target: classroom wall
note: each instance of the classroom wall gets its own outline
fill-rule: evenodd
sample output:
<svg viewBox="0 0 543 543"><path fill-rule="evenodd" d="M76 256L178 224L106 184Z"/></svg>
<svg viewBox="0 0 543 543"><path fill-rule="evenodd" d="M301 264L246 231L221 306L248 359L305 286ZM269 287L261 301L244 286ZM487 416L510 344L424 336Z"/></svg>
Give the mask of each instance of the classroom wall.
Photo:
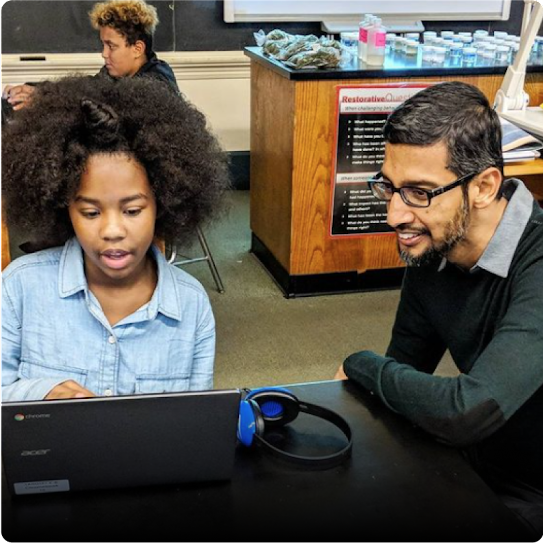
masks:
<svg viewBox="0 0 543 543"><path fill-rule="evenodd" d="M185 97L189 100L205 114L212 129L216 133L225 149L230 152L249 151L250 103L250 63L248 58L240 51L226 51L164 52L158 55L172 66L178 85ZM37 82L45 80L53 80L76 72L85 75L95 75L103 65L103 60L99 53L83 53L63 54L47 53L39 56L42 60L25 60L25 55L15 54L2 54L2 85L15 85L27 82Z"/></svg>
<svg viewBox="0 0 543 543"><path fill-rule="evenodd" d="M98 45L96 34L89 25L87 14L95 1L10 0L2 7L2 54L19 53L60 53L95 52ZM160 20L156 36L156 51L225 51L240 50L247 46L254 45L253 32L263 29L267 32L276 27L274 23L260 24L239 23L229 24L223 22L223 2L218 0L165 0L148 2L157 8ZM425 21L427 30L441 30L468 31L482 28L490 31L503 30L513 33L519 33L524 3L520 0L513 0L511 10L511 18L507 21L448 22L444 21L437 22ZM320 34L320 23L282 23L281 28L289 32L304 34Z"/></svg>
<svg viewBox="0 0 543 543"><path fill-rule="evenodd" d="M275 23L261 24L236 23L228 24L223 22L223 2L218 0L166 0L148 2L157 8L160 20L155 37L155 49L159 52L159 56L171 64L181 89L187 97L206 114L212 127L226 149L231 152L249 151L250 101L250 77L249 60L242 53L243 47L255 45L252 33L262 28L267 32L276 27ZM76 71L91 74L96 73L102 64L97 33L90 26L87 15L95 1L9 0L2 8L2 68L3 84L17 83L54 78ZM473 30L481 28L519 33L524 2L516 0L512 2L511 18L507 21L483 22L424 22L427 30ZM293 33L308 34L320 34L320 23L281 24L281 28ZM45 61L21 61L21 55L38 54L47 56Z"/></svg>

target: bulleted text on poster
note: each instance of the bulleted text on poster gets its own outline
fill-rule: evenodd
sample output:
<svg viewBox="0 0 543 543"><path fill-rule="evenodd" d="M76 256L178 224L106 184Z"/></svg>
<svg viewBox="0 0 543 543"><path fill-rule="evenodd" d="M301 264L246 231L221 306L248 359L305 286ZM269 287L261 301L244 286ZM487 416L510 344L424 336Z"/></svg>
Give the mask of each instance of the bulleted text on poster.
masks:
<svg viewBox="0 0 543 543"><path fill-rule="evenodd" d="M389 113L405 100L427 85L392 84L379 86L337 86L337 127L334 169L332 182L333 198L333 209L330 232L332 236L358 235L390 233L392 229L386 224L386 204L374 198L367 184L367 180L375 176L379 171L383 162L385 144L383 134L383 128Z"/></svg>

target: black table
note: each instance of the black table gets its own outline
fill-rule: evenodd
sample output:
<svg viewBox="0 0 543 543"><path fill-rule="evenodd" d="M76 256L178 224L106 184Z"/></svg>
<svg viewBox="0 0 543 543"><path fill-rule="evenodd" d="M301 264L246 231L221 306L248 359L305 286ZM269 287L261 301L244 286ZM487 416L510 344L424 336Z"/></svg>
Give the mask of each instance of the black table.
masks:
<svg viewBox="0 0 543 543"><path fill-rule="evenodd" d="M2 513L2 536L9 541L430 541L530 541L524 529L471 468L458 451L439 444L430 436L384 407L379 400L348 382L331 381L290 387L301 400L326 406L343 415L352 426L354 439L352 459L340 466L323 472L286 465L256 449L239 446L232 480L227 482L11 497L3 480ZM300 453L322 453L340 445L341 433L327 422L302 414L288 427L283 436L292 446L290 450Z"/></svg>

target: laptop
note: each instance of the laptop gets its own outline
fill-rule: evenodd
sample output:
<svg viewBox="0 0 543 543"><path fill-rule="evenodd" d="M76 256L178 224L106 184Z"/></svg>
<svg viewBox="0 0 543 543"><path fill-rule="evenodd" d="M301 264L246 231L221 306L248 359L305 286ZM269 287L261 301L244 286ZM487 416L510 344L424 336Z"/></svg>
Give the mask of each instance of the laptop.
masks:
<svg viewBox="0 0 543 543"><path fill-rule="evenodd" d="M129 487L133 486L227 480L232 476L236 443L236 435L240 401L240 390L229 389L198 392L168 393L79 399L20 402L7 402L2 404L2 458L6 477L10 491L17 495L68 491Z"/></svg>

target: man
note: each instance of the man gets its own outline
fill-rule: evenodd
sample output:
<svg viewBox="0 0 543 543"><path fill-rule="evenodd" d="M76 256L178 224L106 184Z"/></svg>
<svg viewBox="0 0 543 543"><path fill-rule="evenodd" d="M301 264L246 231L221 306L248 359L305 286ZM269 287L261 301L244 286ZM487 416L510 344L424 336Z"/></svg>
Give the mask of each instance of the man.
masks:
<svg viewBox="0 0 543 543"><path fill-rule="evenodd" d="M152 6L146 4L144 0L111 0L95 5L89 15L92 26L99 31L102 44L102 56L105 62L104 66L97 75L103 77L119 78L124 77L152 77L163 81L171 86L175 91L179 92L174 74L170 66L165 62L158 59L153 49L153 38L156 27L159 22L156 9ZM31 100L36 87L31 84L13 86L5 86L3 96L16 112L26 106Z"/></svg>
<svg viewBox="0 0 543 543"><path fill-rule="evenodd" d="M385 159L380 174L368 184L377 198L387 202L387 223L395 230L400 254L408 266L390 343L385 358L366 350L347 357L335 378L348 378L380 397L385 404L449 445L461 447L477 471L538 538L543 531L543 211L521 181L512 178L504 182L499 119L480 90L460 82L447 82L422 90L394 111L385 124ZM432 375L447 348L461 373L456 378Z"/></svg>

